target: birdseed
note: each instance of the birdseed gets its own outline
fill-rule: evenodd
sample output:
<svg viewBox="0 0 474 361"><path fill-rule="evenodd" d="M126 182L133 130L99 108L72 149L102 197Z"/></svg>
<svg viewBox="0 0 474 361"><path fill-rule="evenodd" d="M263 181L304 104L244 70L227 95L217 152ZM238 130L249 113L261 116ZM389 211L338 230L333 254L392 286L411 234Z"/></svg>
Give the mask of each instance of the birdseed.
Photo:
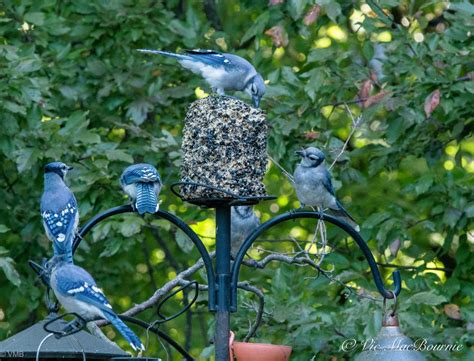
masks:
<svg viewBox="0 0 474 361"><path fill-rule="evenodd" d="M191 104L186 115L183 133L182 149L184 156L181 172L181 181L200 183L226 190L240 196L263 196L267 194L262 182L266 171L267 161L267 140L268 128L265 114L262 110L254 108L237 99L223 96L211 96L196 101ZM215 190L187 185L181 187L181 193L184 199L208 198L228 198L229 196Z"/></svg>

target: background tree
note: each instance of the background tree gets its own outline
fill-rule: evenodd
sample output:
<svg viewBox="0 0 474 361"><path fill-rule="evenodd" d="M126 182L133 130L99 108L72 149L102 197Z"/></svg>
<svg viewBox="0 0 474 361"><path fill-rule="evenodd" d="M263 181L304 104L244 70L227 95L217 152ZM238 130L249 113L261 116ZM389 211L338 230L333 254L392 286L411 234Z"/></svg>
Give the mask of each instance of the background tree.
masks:
<svg viewBox="0 0 474 361"><path fill-rule="evenodd" d="M472 194L474 166L472 33L474 6L468 2L291 0L285 1L92 1L6 0L0 6L0 155L0 234L0 339L8 336L44 317L43 290L25 261L51 255L51 247L43 232L39 214L43 164L58 159L76 166L68 180L79 202L82 222L102 210L126 202L117 182L122 169L133 162L148 162L157 166L165 183L162 208L182 216L203 238L210 250L215 246L213 213L184 203L172 195L168 186L179 178L181 128L188 104L208 91L203 81L167 59L139 54L136 48L178 49L199 47L234 52L252 61L268 82L268 91L261 105L267 112L271 130L268 154L291 174L297 161L293 151L312 144L325 149L330 162L337 159L332 171L338 196L361 224L362 233L389 278L394 265L400 265L404 288L399 302L403 329L414 339L428 336L430 343L461 343L465 347L457 354L428 353L430 359L464 358L472 351L474 322L473 287L474 205ZM377 333L380 322L380 303L367 265L351 240L336 230L328 227L328 248L311 245L315 222L304 221L285 224L265 235L249 254L259 260L268 250L293 256L301 247L310 253L327 253L321 266L329 277L317 277L316 270L273 262L261 271L242 272L242 277L261 289L266 299L264 322L257 334L257 340L293 345L294 360L350 358L338 349L345 338L364 339ZM184 236L161 221L132 215L117 217L95 228L79 249L75 261L91 272L119 312L149 298L156 289L196 262L198 255ZM213 319L207 312L204 295L192 311L162 328L203 358L210 354L209 343ZM267 175L268 193L278 195L278 200L258 205L262 220L299 206L291 184L279 168L271 165ZM242 339L254 315L256 301L241 290L239 313L233 316L232 327ZM156 339L150 340L151 352L165 358L162 345ZM123 346L123 341L107 326L105 333ZM153 310L146 310L139 316L152 321Z"/></svg>

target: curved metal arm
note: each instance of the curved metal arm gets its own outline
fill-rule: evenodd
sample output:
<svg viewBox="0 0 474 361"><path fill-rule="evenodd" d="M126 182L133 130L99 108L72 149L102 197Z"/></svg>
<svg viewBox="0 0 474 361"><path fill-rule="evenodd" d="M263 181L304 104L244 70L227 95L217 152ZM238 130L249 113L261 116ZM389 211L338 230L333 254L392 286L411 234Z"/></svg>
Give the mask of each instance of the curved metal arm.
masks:
<svg viewBox="0 0 474 361"><path fill-rule="evenodd" d="M199 237L186 223L176 216L166 211L160 210L155 213L155 217L164 219L173 224L187 235L195 245L201 255L206 270L209 290L208 302L210 311L215 311L215 275L212 266L212 261L207 250ZM126 213L136 213L130 205L124 205L109 209L91 218L80 230L78 235L73 242L73 253L75 252L83 237L98 223L114 215Z"/></svg>
<svg viewBox="0 0 474 361"><path fill-rule="evenodd" d="M180 353L184 358L183 360L190 361L194 361L195 359L180 345L169 336L153 324L148 323L137 318L129 317L131 316L117 315L121 320L135 324L145 329L154 333L165 340L168 343ZM130 359L133 360L133 358Z"/></svg>
<svg viewBox="0 0 474 361"><path fill-rule="evenodd" d="M343 230L353 238L363 253L369 264L377 288L380 294L385 298L393 298L399 294L401 290L401 278L398 269L392 273L395 289L391 291L385 288L375 260L369 248L363 238L347 223L339 219L329 215L323 214L322 218L318 212L301 211L301 212L290 211L274 218L262 224L245 240L237 254L232 268L231 277L231 311L236 311L237 307L237 296L236 287L238 280L239 272L241 264L246 253L258 236L275 225L289 220L301 218L307 218L322 219L329 222Z"/></svg>
<svg viewBox="0 0 474 361"><path fill-rule="evenodd" d="M155 321L156 324L160 324L168 322L178 317L184 313L189 310L196 301L199 295L199 283L196 281L192 281L185 285L180 287L167 296L157 305L156 310L157 315L162 319ZM195 286L195 292L193 297L189 303L176 313L171 316L166 317L161 313L161 309L165 303L178 293L191 286Z"/></svg>

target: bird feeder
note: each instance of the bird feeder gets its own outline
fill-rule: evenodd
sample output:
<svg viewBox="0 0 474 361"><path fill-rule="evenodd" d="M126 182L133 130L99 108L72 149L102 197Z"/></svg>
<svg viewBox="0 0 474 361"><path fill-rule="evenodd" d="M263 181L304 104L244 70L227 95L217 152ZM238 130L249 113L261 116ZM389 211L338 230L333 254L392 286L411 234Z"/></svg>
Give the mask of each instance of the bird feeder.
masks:
<svg viewBox="0 0 474 361"><path fill-rule="evenodd" d="M44 325L50 322L53 315L45 320L41 321L30 327L0 342L0 356L2 360L35 360L38 354L41 360L53 360L66 358L70 360L82 360L85 358L88 360L106 360L118 357L126 357L131 360L130 355L118 347L111 343L103 340L83 330L67 337L59 338L47 336L52 334L45 331ZM49 327L53 330L58 331L65 327L67 321L59 320L58 322L52 323Z"/></svg>
<svg viewBox="0 0 474 361"><path fill-rule="evenodd" d="M354 359L357 361L375 361L379 360L390 361L426 361L425 356L420 352L415 350L413 341L401 332L397 315L394 313L390 313L383 316L382 327L377 336L373 341L373 344L361 353Z"/></svg>
<svg viewBox="0 0 474 361"><path fill-rule="evenodd" d="M268 128L264 112L234 98L219 96L211 96L192 103L187 112L183 134L182 149L184 156L181 172L181 192L182 198L188 201L199 199L207 199L233 197L261 197L266 195L265 187L262 182L265 174L267 162L267 136Z"/></svg>

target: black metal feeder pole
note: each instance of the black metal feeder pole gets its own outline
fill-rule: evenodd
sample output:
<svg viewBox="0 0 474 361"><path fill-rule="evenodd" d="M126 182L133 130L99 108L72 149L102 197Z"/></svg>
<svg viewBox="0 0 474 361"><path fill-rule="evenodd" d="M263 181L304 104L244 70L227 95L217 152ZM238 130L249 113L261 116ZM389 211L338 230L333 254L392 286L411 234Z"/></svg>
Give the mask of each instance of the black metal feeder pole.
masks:
<svg viewBox="0 0 474 361"><path fill-rule="evenodd" d="M231 207L228 205L216 206L216 275L217 297L217 309L215 318L216 322L215 331L215 352L216 360L227 360L229 357L229 347L230 319L229 315L230 309L230 280L231 276L230 269L230 255L231 251L230 240L230 227Z"/></svg>

